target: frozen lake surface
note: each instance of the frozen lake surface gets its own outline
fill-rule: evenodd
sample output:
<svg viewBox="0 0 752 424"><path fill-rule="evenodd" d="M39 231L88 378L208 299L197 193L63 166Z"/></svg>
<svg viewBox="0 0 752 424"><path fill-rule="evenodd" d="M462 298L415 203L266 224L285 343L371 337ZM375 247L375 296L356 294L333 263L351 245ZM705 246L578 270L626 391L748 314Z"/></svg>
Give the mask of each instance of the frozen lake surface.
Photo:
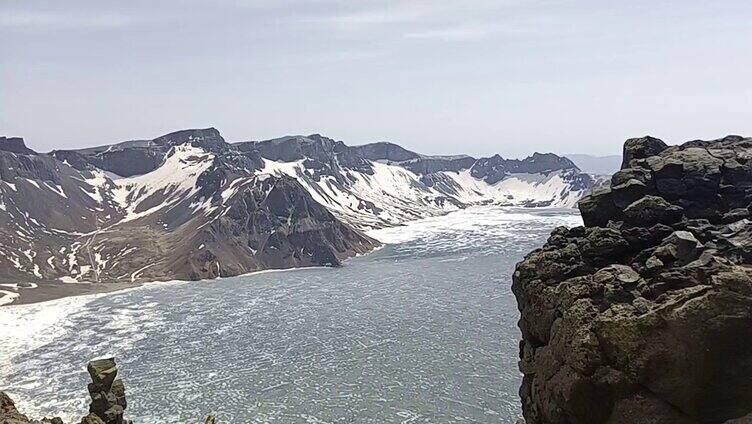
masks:
<svg viewBox="0 0 752 424"><path fill-rule="evenodd" d="M11 392L22 412L34 416L59 415L66 419L80 418L88 404L86 364L90 358L115 355L129 397L126 415L137 423L196 422L213 411L223 423L260 422L311 423L513 423L521 413L517 393L521 378L517 368L518 352L517 306L510 289L512 269L525 253L543 244L553 227L579 225L582 219L572 210L532 210L486 207L474 208L396 228L374 231L371 235L389 244L373 254L347 261L344 267L270 272L211 281L155 284L119 293L62 299L42 304L0 307L0 389Z"/></svg>

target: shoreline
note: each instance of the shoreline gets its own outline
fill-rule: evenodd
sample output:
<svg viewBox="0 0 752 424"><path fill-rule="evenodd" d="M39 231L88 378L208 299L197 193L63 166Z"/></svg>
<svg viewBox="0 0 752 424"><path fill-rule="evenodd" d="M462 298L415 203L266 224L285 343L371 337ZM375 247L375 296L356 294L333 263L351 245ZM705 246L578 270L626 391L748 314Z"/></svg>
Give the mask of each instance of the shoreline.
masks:
<svg viewBox="0 0 752 424"><path fill-rule="evenodd" d="M318 265L300 267L284 268L274 268L259 270L227 277L218 277L213 279L191 280L158 280L145 282L123 283L97 283L83 282L79 283L43 282L37 283L35 288L19 288L15 291L3 290L18 294L10 303L0 304L0 310L16 306L40 304L65 298L80 297L108 294L129 290L156 284L177 283L208 282L232 278L251 276L259 274L327 268L335 268ZM382 243L366 253L358 254L346 259L344 262L357 258L365 257L382 249L387 244Z"/></svg>
<svg viewBox="0 0 752 424"><path fill-rule="evenodd" d="M0 306L0 308L41 303L47 302L63 298L94 295L111 293L123 290L127 290L140 287L147 283L38 283L37 288L21 288L16 291L19 295L13 302Z"/></svg>
<svg viewBox="0 0 752 424"><path fill-rule="evenodd" d="M99 283L84 282L66 283L55 281L37 282L35 288L17 288L13 293L19 294L10 303L0 304L0 310L10 307L42 303L64 298L106 294L132 289L148 285L175 282L190 282L213 281L220 279L241 277L264 273L323 268L327 266L316 265L312 266L285 268L274 268L259 270L233 276L199 280L157 280L145 282ZM467 210L469 207L440 215L418 219L390 227L374 229L364 232L368 236L376 239L380 244L366 253L356 254L344 260L343 264L355 259L365 257L381 250L387 245L396 243L394 242L385 242L377 239L370 233L386 230L392 230L408 226L428 220L444 217ZM570 210L565 208L548 207L530 208L496 205L475 205L470 208L497 207L505 212L530 211ZM7 288L0 285L0 289L11 292Z"/></svg>

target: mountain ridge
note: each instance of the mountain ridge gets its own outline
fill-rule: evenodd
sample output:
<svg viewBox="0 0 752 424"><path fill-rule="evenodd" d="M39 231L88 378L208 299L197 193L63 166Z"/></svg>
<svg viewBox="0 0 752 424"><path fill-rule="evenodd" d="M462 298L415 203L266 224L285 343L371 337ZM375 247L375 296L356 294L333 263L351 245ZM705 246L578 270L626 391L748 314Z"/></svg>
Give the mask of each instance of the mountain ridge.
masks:
<svg viewBox="0 0 752 424"><path fill-rule="evenodd" d="M594 181L567 159L551 154L537 154L521 160L507 160L498 155L479 159L468 156L425 156L389 142L354 146L320 135L288 136L270 140L228 143L216 128L178 130L149 140L134 140L88 148L37 153L25 146L21 138L0 138L0 237L7 242L0 246L0 282L17 291L17 283L46 284L94 282L131 283L179 279L190 280L232 276L265 269L321 265L337 266L348 257L367 252L380 245L363 231L446 213L473 205L491 203L515 206L553 206L570 207L592 187Z"/></svg>
<svg viewBox="0 0 752 424"><path fill-rule="evenodd" d="M298 179L314 198L351 225L364 229L395 225L425 216L433 216L472 204L490 201L520 206L550 206L571 207L595 182L568 159L549 153L536 153L523 159L505 159L499 155L478 159L465 155L443 156L423 155L389 142L379 142L354 146L318 134L285 136L267 140L254 141L226 142L214 127L203 129L182 130L167 134L150 141L132 141L70 151L52 151L55 156L82 154L93 165L116 174L128 176L154 168L169 146L176 141L199 137L212 148L225 148L236 152L242 167L262 173L266 166L270 172L284 173ZM405 184L420 188L412 197L429 210L428 214L406 212L410 207L400 200L401 194L393 192L386 208L377 206L382 201L376 193L360 194L351 185L372 185L372 182L356 181L348 177L377 178L374 170L381 170L387 180L405 180L394 184ZM495 184L509 178L508 187L494 188ZM552 181L554 172L560 172L561 180ZM415 175L400 175L402 168ZM540 193L529 195L538 186ZM279 167L274 163L284 163L289 166ZM386 209L383 217L377 216Z"/></svg>

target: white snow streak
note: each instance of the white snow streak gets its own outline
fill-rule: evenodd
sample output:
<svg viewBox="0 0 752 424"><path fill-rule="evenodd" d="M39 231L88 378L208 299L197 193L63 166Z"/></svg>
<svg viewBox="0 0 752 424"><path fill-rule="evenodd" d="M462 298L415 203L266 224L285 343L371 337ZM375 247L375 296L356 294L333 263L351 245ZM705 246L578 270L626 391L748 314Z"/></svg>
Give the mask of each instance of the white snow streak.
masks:
<svg viewBox="0 0 752 424"><path fill-rule="evenodd" d="M116 188L113 193L113 200L126 210L126 215L121 222L128 222L146 216L191 196L197 191L196 184L199 175L211 167L215 155L196 147L186 144L174 147L162 166L149 173L129 178L125 178L114 181ZM153 195L165 196L163 201L145 210L136 212L140 204Z"/></svg>

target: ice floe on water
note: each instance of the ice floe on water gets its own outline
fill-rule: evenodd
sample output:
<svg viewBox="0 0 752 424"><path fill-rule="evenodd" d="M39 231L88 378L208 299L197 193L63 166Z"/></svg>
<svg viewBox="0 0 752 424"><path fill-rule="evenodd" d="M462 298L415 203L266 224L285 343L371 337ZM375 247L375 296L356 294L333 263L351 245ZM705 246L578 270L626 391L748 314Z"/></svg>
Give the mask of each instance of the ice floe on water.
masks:
<svg viewBox="0 0 752 424"><path fill-rule="evenodd" d="M448 249L455 252L470 249L481 249L488 254L496 253L507 248L504 243L488 243L489 239L506 240L512 237L516 239L533 239L541 236L533 231L519 231L523 228L542 228L547 231L558 226L573 226L582 225L581 216L572 209L531 209L491 206L485 207L473 207L448 214L444 216L428 218L412 222L407 225L368 231L368 235L384 243L391 244L406 244L405 248L414 253L426 252L441 253Z"/></svg>
<svg viewBox="0 0 752 424"><path fill-rule="evenodd" d="M102 293L62 298L35 304L13 305L0 308L0 334L2 338L0 345L0 388L10 393L23 413L32 416L60 416L66 422L77 421L87 405L86 387L87 381L85 366L88 360L98 357L119 356L131 345L146 336L145 332L159 322L159 318L150 315L157 303L139 301L137 305L117 302L118 297L134 291L142 290L143 286L110 293ZM102 306L89 307L91 303L105 297L109 300ZM165 282L158 285L177 285L185 282ZM76 384L59 384L67 379L72 379Z"/></svg>
<svg viewBox="0 0 752 424"><path fill-rule="evenodd" d="M140 423L194 422L214 411L222 422L343 422L382 423L473 422L486 423L513 422L519 416L518 313L510 288L513 265L528 251L541 245L555 226L581 224L574 210L538 210L480 207L369 233L388 245L372 254L352 259L339 269L323 268L263 273L202 282L155 284L121 292L0 308L0 387L12 393L24 413L36 416L60 415L67 420L77 419L86 410L86 362L93 357L116 356L128 391L128 416Z"/></svg>

